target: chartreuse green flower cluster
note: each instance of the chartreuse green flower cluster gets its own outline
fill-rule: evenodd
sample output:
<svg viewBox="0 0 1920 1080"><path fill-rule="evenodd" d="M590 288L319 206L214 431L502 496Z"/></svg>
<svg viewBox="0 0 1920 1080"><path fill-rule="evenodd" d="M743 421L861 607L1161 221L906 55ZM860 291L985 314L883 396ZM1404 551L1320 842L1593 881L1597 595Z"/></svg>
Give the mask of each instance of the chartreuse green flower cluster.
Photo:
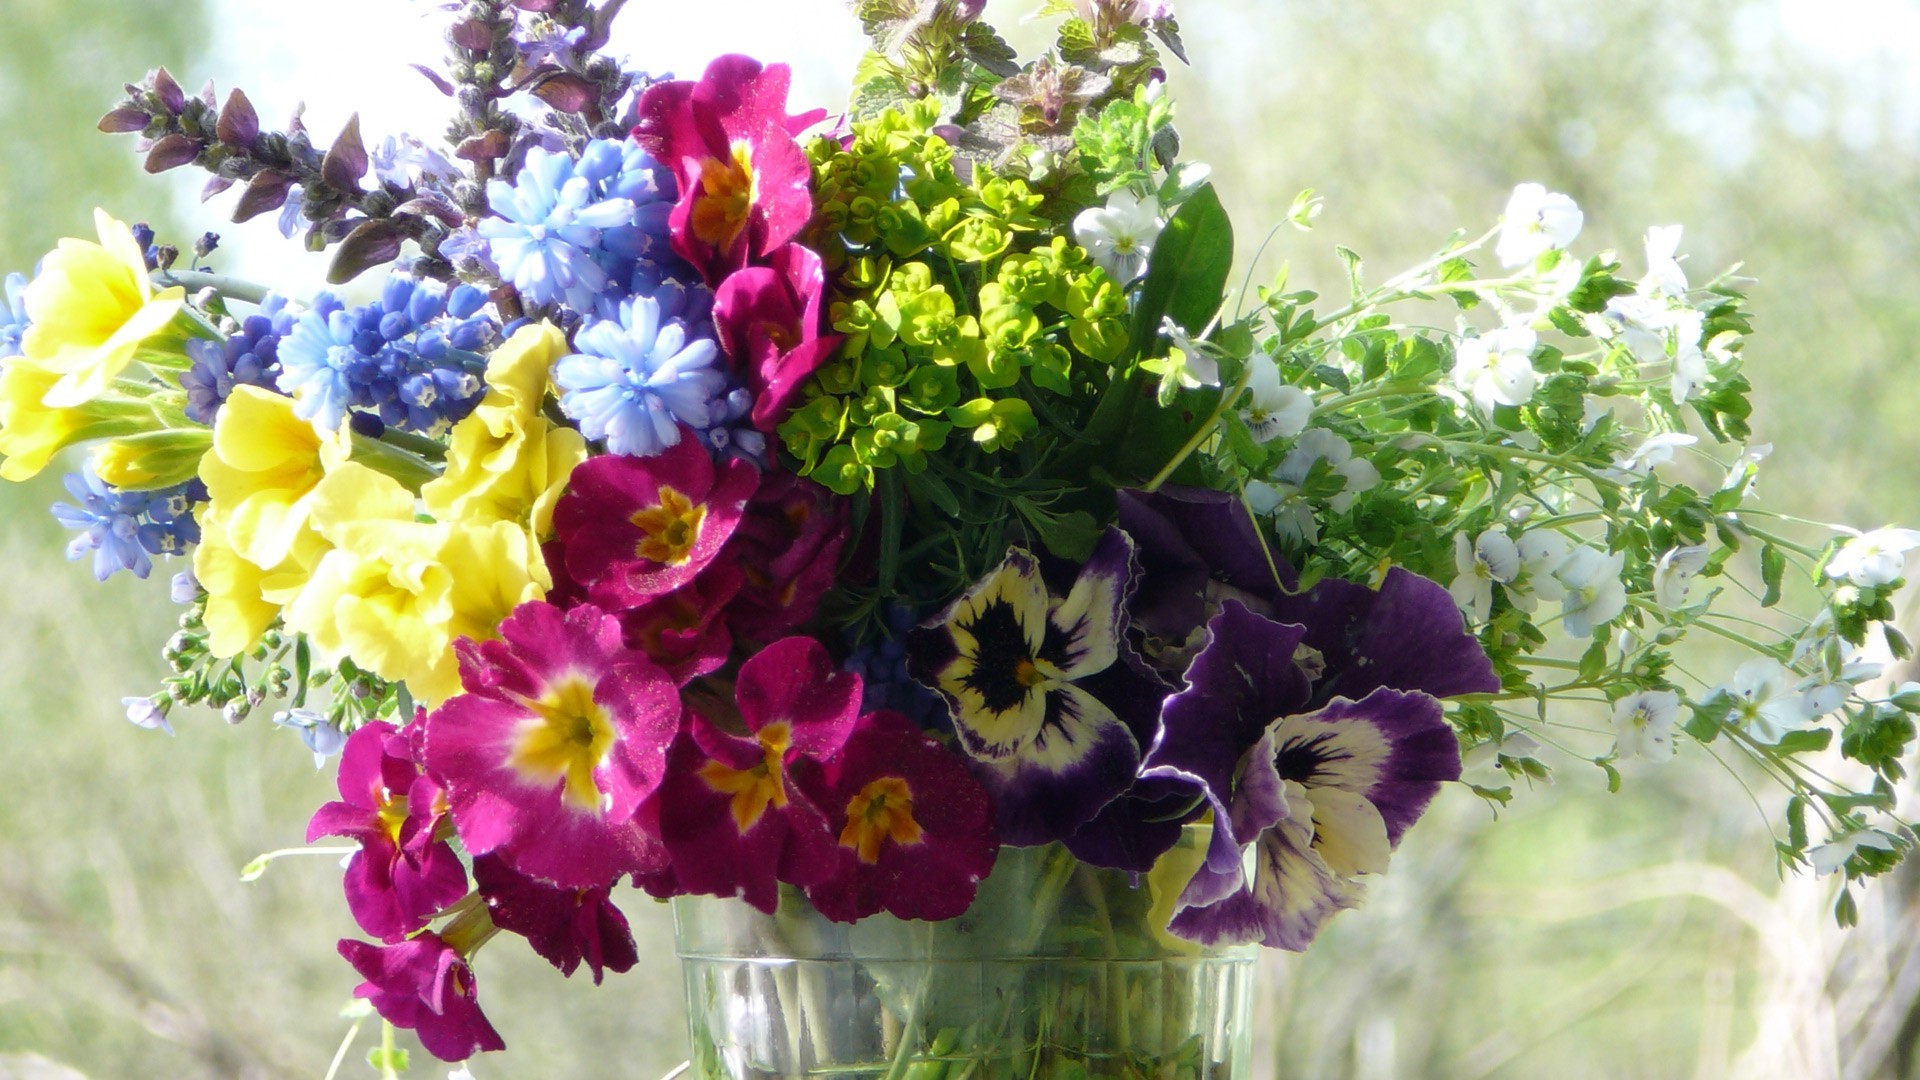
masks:
<svg viewBox="0 0 1920 1080"><path fill-rule="evenodd" d="M930 102L910 105L855 124L851 146L820 139L810 147L819 206L810 245L825 253L839 284L830 301L829 322L845 342L807 388L808 399L778 430L801 470L842 495L874 488L876 471L901 466L916 475L927 468L927 455L950 447L1001 453L1037 436L1047 415L1093 399L1130 346L1125 290L1064 236L1053 236L1041 194L976 162L963 180L951 144L934 132L938 109Z"/></svg>

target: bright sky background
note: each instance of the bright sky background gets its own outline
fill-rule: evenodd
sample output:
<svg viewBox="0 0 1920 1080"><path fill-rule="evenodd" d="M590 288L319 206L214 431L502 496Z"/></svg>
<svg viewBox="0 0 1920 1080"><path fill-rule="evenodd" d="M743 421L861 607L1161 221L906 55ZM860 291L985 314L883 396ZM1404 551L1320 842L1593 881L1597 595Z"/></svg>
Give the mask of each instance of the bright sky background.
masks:
<svg viewBox="0 0 1920 1080"><path fill-rule="evenodd" d="M438 64L446 15L427 0L212 0L220 90L243 86L268 125L282 126L298 100L307 100L306 122L320 143L328 142L357 107L369 143L395 130L436 137L447 111L445 100L408 63ZM695 78L713 56L738 51L793 66L795 106L842 103L865 41L841 0L703 0L697 3L632 0L617 23L611 52L648 71ZM1920 0L1774 0L1778 26L1811 50L1886 87L1887 68L1900 71L1915 132L1920 134ZM324 286L324 258L308 257L278 237L268 215L242 228L223 223L231 193L191 219L222 231L228 240L230 269L302 296ZM1204 0L1182 0L1183 30L1197 53L1221 56L1246 39L1236 11ZM987 16L1005 29L1039 6L1039 0L991 0ZM180 172L181 197L191 199L199 183Z"/></svg>

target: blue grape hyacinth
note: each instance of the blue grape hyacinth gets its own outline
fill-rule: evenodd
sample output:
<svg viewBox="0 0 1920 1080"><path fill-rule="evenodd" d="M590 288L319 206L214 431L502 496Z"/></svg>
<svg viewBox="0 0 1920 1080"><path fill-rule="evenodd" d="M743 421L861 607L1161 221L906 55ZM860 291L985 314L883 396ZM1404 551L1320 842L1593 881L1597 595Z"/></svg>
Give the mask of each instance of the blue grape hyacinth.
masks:
<svg viewBox="0 0 1920 1080"><path fill-rule="evenodd" d="M482 350L499 338L502 327L486 310L484 293L465 284L452 289L396 271L387 281L380 301L349 310L333 295L323 293L279 345L279 389L297 398L296 414L325 430L337 430L352 411L358 429L373 435L390 426L430 435L441 434L472 411L484 394Z"/></svg>
<svg viewBox="0 0 1920 1080"><path fill-rule="evenodd" d="M187 416L197 423L213 425L217 413L237 385L249 385L272 390L280 373L278 354L280 341L291 332L296 320L285 298L271 293L262 302L257 313L247 317L225 342L191 339L185 347L193 365L181 375L181 387L188 393Z"/></svg>
<svg viewBox="0 0 1920 1080"><path fill-rule="evenodd" d="M21 354L21 341L29 324L25 304L25 294L28 282L24 275L17 273L7 275L0 293L0 359Z"/></svg>
<svg viewBox="0 0 1920 1080"><path fill-rule="evenodd" d="M595 257L604 231L632 224L636 207L630 199L608 195L604 176L599 183L577 171L577 163L569 154L533 147L514 183L496 179L488 182L488 198L495 216L483 220L476 226L503 278L514 285L526 301L535 305L563 302L579 312L593 311L597 297L608 285L607 273Z"/></svg>
<svg viewBox="0 0 1920 1080"><path fill-rule="evenodd" d="M616 319L592 319L575 337L577 352L558 361L554 379L562 390L560 407L588 439L603 440L611 453L651 457L679 443L681 423L701 432L713 427L724 411L724 400L732 388L709 328L663 317L660 303L642 295L621 302Z"/></svg>

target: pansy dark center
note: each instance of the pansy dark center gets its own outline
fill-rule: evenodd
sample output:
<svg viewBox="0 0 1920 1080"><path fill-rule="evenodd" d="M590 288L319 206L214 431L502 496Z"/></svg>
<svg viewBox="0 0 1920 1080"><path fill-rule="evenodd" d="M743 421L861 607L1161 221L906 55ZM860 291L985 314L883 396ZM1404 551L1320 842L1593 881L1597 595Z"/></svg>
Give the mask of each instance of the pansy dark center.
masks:
<svg viewBox="0 0 1920 1080"><path fill-rule="evenodd" d="M918 844L922 836L922 829L913 816L913 800L910 787L902 777L882 777L865 785L848 803L846 824L839 837L840 845L854 849L860 861L867 864L876 863L883 840L890 840L899 845Z"/></svg>
<svg viewBox="0 0 1920 1080"><path fill-rule="evenodd" d="M1289 716L1277 723L1275 765L1281 779L1297 782L1309 788L1333 787L1364 795L1378 783L1393 749L1373 725L1323 721L1316 715Z"/></svg>
<svg viewBox="0 0 1920 1080"><path fill-rule="evenodd" d="M637 557L668 566L680 566L687 562L698 539L706 511L706 506L694 502L685 494L670 486L662 485L659 489L660 503L635 512L629 520L643 535L634 548Z"/></svg>
<svg viewBox="0 0 1920 1080"><path fill-rule="evenodd" d="M1019 615L1011 604L1003 600L995 600L984 606L975 619L961 624L960 629L971 635L977 647L971 668L961 679L967 688L979 694L986 712L1005 713L1020 706L1031 690L1046 679L1038 669Z"/></svg>
<svg viewBox="0 0 1920 1080"><path fill-rule="evenodd" d="M730 809L738 831L744 834L759 822L769 807L784 809L790 801L785 782L785 755L791 744L791 728L785 723L772 723L757 732L763 760L746 769L735 769L717 761L710 761L701 768L699 775L713 791L731 795Z"/></svg>

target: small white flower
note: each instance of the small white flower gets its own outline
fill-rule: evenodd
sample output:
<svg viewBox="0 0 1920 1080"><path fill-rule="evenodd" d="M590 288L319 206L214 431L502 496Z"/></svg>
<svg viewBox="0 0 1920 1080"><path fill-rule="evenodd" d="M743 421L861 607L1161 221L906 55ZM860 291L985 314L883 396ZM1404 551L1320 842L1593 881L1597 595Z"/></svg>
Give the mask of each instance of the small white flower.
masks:
<svg viewBox="0 0 1920 1080"><path fill-rule="evenodd" d="M1276 363L1264 353L1256 351L1248 360L1251 368L1248 384L1248 398L1241 415L1250 433L1257 442L1265 443L1277 437L1294 437L1304 431L1312 413L1313 401L1306 391L1281 381Z"/></svg>
<svg viewBox="0 0 1920 1080"><path fill-rule="evenodd" d="M1292 494L1291 488L1285 492L1273 485L1264 481L1252 481L1246 485L1244 494L1247 505L1254 514L1263 516L1273 513L1287 497Z"/></svg>
<svg viewBox="0 0 1920 1080"><path fill-rule="evenodd" d="M1653 584L1656 601L1663 609L1672 611L1685 605L1692 578L1707 565L1708 552L1705 546L1688 546L1669 549L1657 561L1653 577Z"/></svg>
<svg viewBox="0 0 1920 1080"><path fill-rule="evenodd" d="M1567 589L1562 602L1562 621L1567 633L1577 639L1589 638L1596 628L1610 623L1625 611L1627 596L1622 576L1625 557L1623 552L1608 554L1591 547L1582 546L1573 550L1554 572L1554 577Z"/></svg>
<svg viewBox="0 0 1920 1080"><path fill-rule="evenodd" d="M1660 433L1647 438L1627 456L1616 461L1613 470L1624 479L1644 478L1651 475L1657 467L1671 463L1678 448L1696 444L1699 440L1696 436L1680 433Z"/></svg>
<svg viewBox="0 0 1920 1080"><path fill-rule="evenodd" d="M1478 336L1461 339L1457 347L1452 381L1461 392L1470 397L1483 412L1490 416L1498 405L1519 406L1531 401L1538 379L1530 358L1538 342L1537 335L1526 327L1507 327Z"/></svg>
<svg viewBox="0 0 1920 1080"><path fill-rule="evenodd" d="M1650 227L1645 238L1645 249L1649 270L1641 285L1642 291L1673 297L1684 296L1688 290L1688 280L1676 257L1683 233L1683 227L1679 225Z"/></svg>
<svg viewBox="0 0 1920 1080"><path fill-rule="evenodd" d="M1471 748L1462 757L1462 767L1466 770L1496 765L1500 756L1516 760L1534 757L1543 747L1538 741L1525 733L1514 732L1498 742L1483 742Z"/></svg>
<svg viewBox="0 0 1920 1080"><path fill-rule="evenodd" d="M1461 608L1470 614L1474 623L1485 622L1490 611L1494 583L1507 584L1515 580L1521 571L1521 561L1516 545L1503 531L1487 530L1471 542L1464 531L1455 534L1455 559L1457 573L1450 587L1450 593Z"/></svg>
<svg viewBox="0 0 1920 1080"><path fill-rule="evenodd" d="M1615 754L1618 759L1644 758L1663 763L1674 755L1672 732L1680 707L1680 697L1671 691L1638 691L1619 700L1613 709L1612 724L1615 734Z"/></svg>
<svg viewBox="0 0 1920 1080"><path fill-rule="evenodd" d="M1175 364L1174 377L1180 386L1187 389L1195 389L1202 386L1219 386L1220 379L1217 359L1170 317L1163 317L1161 329L1171 343L1169 359Z"/></svg>
<svg viewBox="0 0 1920 1080"><path fill-rule="evenodd" d="M1341 492L1329 499L1329 507L1337 513L1344 513L1349 509L1358 495L1377 486L1381 480L1381 475L1376 466L1367 458L1352 458L1336 465L1334 471L1346 480L1346 485Z"/></svg>
<svg viewBox="0 0 1920 1080"><path fill-rule="evenodd" d="M127 720L137 726L149 730L160 730L170 735L174 733L167 716L167 710L148 697L124 697L121 702L125 708Z"/></svg>
<svg viewBox="0 0 1920 1080"><path fill-rule="evenodd" d="M1707 358L1701 349L1699 340L1705 318L1697 311L1679 312L1674 321L1675 343L1671 374L1671 393L1675 403L1682 403L1706 391L1710 381L1710 372Z"/></svg>
<svg viewBox="0 0 1920 1080"><path fill-rule="evenodd" d="M1840 871L1854 854L1863 847L1886 851L1896 850L1898 845L1894 838L1876 829L1867 828L1855 831L1808 850L1807 855L1811 865L1817 875L1826 875Z"/></svg>
<svg viewBox="0 0 1920 1080"><path fill-rule="evenodd" d="M1514 189L1504 212L1495 255L1505 267L1516 267L1531 263L1546 251L1566 247L1580 234L1584 221L1583 213L1573 199L1562 193L1550 192L1538 183L1522 183Z"/></svg>
<svg viewBox="0 0 1920 1080"><path fill-rule="evenodd" d="M1615 297L1608 301L1606 312L1609 322L1617 327L1623 344L1634 358L1643 363L1658 361L1666 357L1666 333L1671 324L1674 313L1665 303L1650 297L1635 294Z"/></svg>
<svg viewBox="0 0 1920 1080"><path fill-rule="evenodd" d="M1351 444L1328 429L1314 428L1302 433L1291 450L1283 458L1275 473L1275 479L1296 487L1303 482L1315 463L1325 458L1335 468L1352 458Z"/></svg>
<svg viewBox="0 0 1920 1080"><path fill-rule="evenodd" d="M1803 697L1789 685L1786 669L1776 659L1761 657L1742 663L1723 688L1733 701L1731 720L1746 727L1754 737L1764 743L1775 744L1791 732L1803 729L1811 718L1806 713Z"/></svg>
<svg viewBox="0 0 1920 1080"><path fill-rule="evenodd" d="M1889 584L1904 576L1906 552L1920 546L1920 531L1901 528L1883 528L1873 530L1847 541L1828 563L1826 573L1829 578L1843 578L1860 587L1875 587Z"/></svg>
<svg viewBox="0 0 1920 1080"><path fill-rule="evenodd" d="M1562 533L1542 528L1525 533L1516 544L1516 550L1521 562L1522 577L1518 587L1508 587L1509 598L1520 610L1533 612L1539 600L1555 602L1565 599L1566 589L1553 574L1569 554L1569 542Z"/></svg>
<svg viewBox="0 0 1920 1080"><path fill-rule="evenodd" d="M1163 227L1157 199L1151 196L1141 198L1125 188L1111 194L1105 207L1088 208L1075 218L1073 228L1076 241L1089 252L1093 260L1123 285L1131 282L1145 270L1154 244Z"/></svg>
<svg viewBox="0 0 1920 1080"><path fill-rule="evenodd" d="M1724 491L1739 488L1743 497L1751 493L1757 479L1759 464L1771 454L1773 448L1771 442L1749 445L1730 467L1726 478L1720 487Z"/></svg>
<svg viewBox="0 0 1920 1080"><path fill-rule="evenodd" d="M1829 682L1805 686L1801 703L1802 710L1810 720L1817 720L1833 713L1842 707L1851 693L1851 686L1843 682Z"/></svg>

